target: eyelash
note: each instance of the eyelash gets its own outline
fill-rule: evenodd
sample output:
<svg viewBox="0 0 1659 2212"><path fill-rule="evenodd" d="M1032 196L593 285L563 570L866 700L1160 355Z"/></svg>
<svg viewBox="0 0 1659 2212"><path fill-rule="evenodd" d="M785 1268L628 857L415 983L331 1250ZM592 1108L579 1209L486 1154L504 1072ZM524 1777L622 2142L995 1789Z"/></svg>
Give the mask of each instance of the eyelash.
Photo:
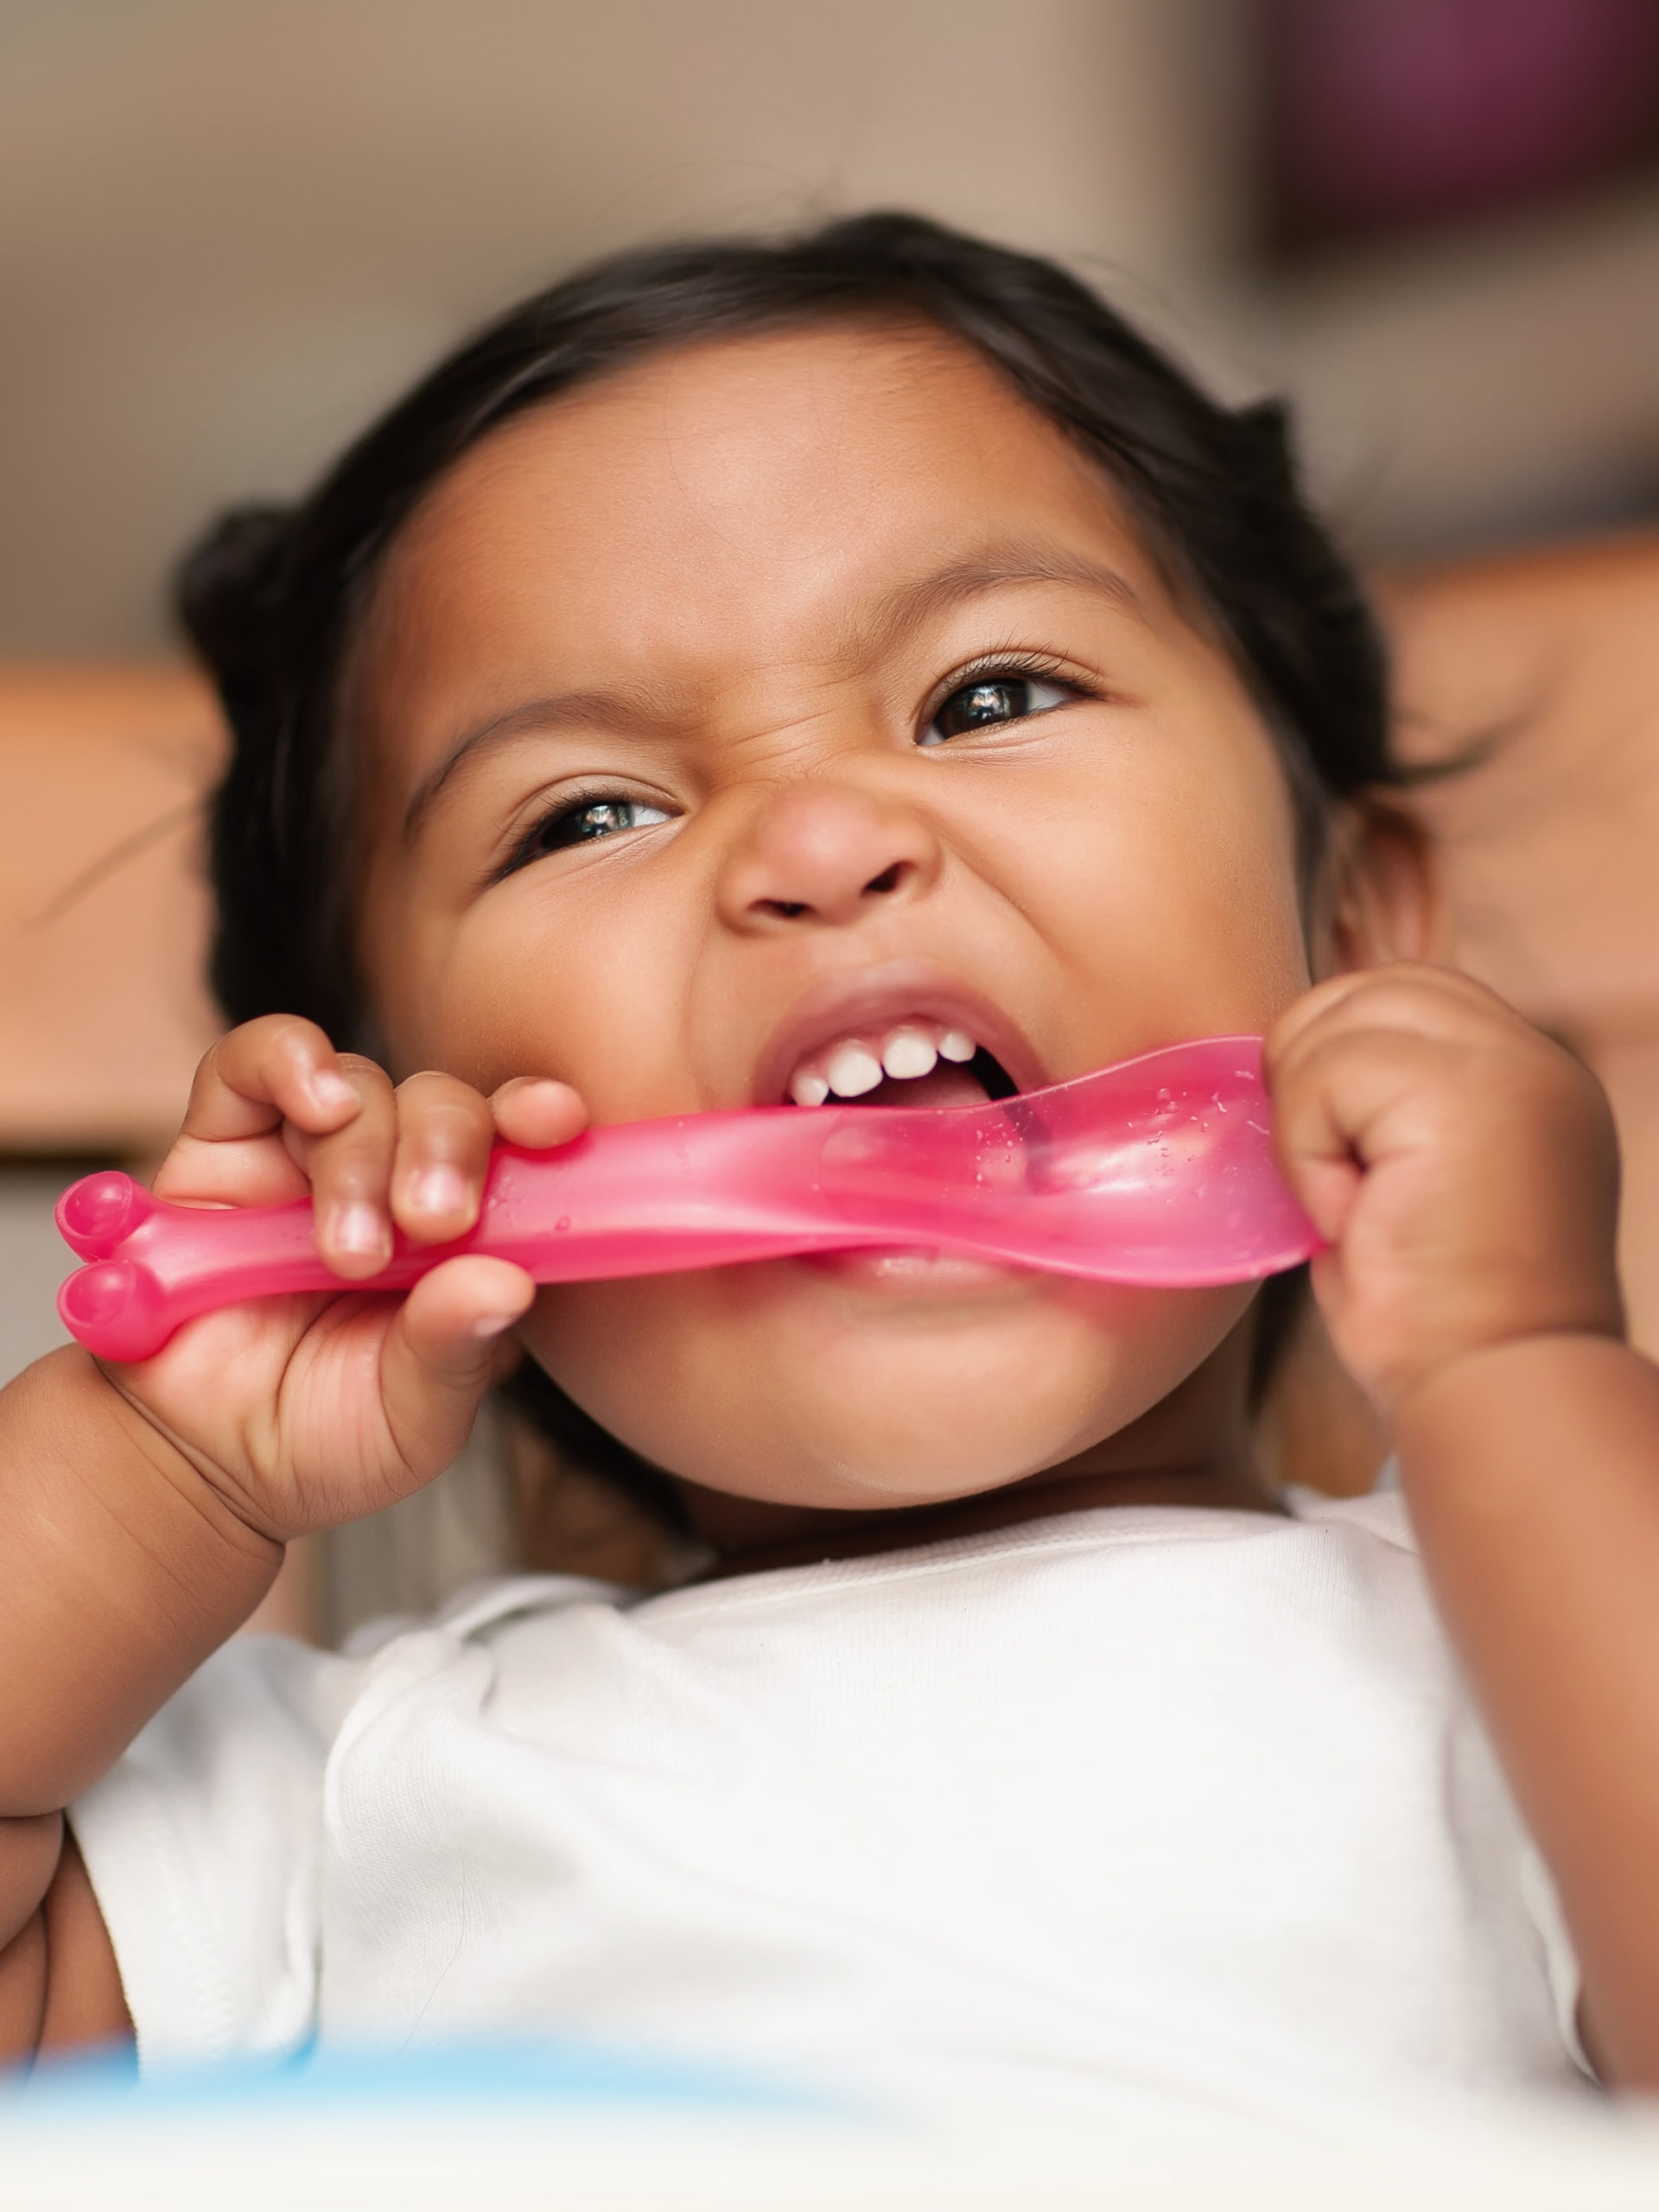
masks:
<svg viewBox="0 0 1659 2212"><path fill-rule="evenodd" d="M562 849L550 844L537 851L538 842L586 810L604 806L644 808L670 818L664 809L655 807L651 801L630 798L613 789L601 788L565 798L531 824L490 880L497 882L537 859ZM600 842L604 840L597 836L590 841L574 840L571 846L582 842Z"/></svg>
<svg viewBox="0 0 1659 2212"><path fill-rule="evenodd" d="M1003 682L1046 682L1071 695L1073 701L1097 696L1075 679L1060 674L1065 663L1055 655L1036 652L1004 652L988 654L955 671L937 688L923 710L917 744L926 746L926 734L951 700L961 693L981 686L989 689ZM1058 709L1043 708L1010 720L1032 720ZM950 737L937 739L930 749L952 742Z"/></svg>
<svg viewBox="0 0 1659 2212"><path fill-rule="evenodd" d="M1062 664L1055 656L1039 653L1003 652L986 655L952 673L935 691L923 712L916 743L927 750L953 742L949 735L929 742L927 735L947 705L959 694L982 686L988 690L1001 683L1047 683L1078 699L1093 696L1080 684L1058 674ZM546 844L537 852L537 842L585 810L605 805L651 808L651 802L628 798L613 790L600 789L567 798L531 825L491 880L499 880L560 848ZM1008 720L1031 720L1057 710L1051 706Z"/></svg>

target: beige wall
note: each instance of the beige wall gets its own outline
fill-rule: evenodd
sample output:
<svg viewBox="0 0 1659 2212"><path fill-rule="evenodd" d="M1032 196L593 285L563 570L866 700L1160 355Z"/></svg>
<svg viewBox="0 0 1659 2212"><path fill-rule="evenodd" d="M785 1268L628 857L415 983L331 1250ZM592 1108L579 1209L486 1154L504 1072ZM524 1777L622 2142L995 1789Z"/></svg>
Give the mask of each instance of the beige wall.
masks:
<svg viewBox="0 0 1659 2212"><path fill-rule="evenodd" d="M1185 257L1211 221L1213 146L1179 59L1192 10L1177 0L8 0L0 27L0 652L81 652L142 648L158 634L157 574L168 552L216 501L297 484L359 421L467 325L581 258L640 238L880 201L918 205L1051 250L1153 270Z"/></svg>
<svg viewBox="0 0 1659 2212"><path fill-rule="evenodd" d="M159 580L172 551L219 502L296 486L365 416L468 323L582 257L637 238L887 201L906 203L1075 258L1236 392L1287 384L1305 406L1318 480L1363 544L1416 544L1616 507L1659 484L1659 203L1652 196L1488 238L1398 252L1289 285L1263 281L1236 251L1249 234L1249 86L1240 32L1248 0L5 0L0 10L0 656L145 651L164 636Z"/></svg>

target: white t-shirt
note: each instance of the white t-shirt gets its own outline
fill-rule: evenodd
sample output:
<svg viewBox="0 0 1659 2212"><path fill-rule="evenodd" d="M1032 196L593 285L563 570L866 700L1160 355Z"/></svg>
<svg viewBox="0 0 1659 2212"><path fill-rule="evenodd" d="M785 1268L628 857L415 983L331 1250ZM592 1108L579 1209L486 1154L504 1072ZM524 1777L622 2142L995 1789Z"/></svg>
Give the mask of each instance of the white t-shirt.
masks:
<svg viewBox="0 0 1659 2212"><path fill-rule="evenodd" d="M1572 1972L1544 1879L1435 1618L1397 1496L1340 1503L1300 1496L1293 1517L1167 1508L1091 1510L874 1558L759 1573L645 1599L574 1578L527 1577L474 1586L428 1624L394 1627L372 1649L343 1657L261 1637L233 1642L205 1664L71 1815L112 1936L143 2060L282 2050L312 2036L388 2044L541 2031L752 2066L907 2108L966 2097L976 2108L1103 2115L1133 2104L1285 2115L1414 2090L1491 2093L1571 2083Z"/></svg>

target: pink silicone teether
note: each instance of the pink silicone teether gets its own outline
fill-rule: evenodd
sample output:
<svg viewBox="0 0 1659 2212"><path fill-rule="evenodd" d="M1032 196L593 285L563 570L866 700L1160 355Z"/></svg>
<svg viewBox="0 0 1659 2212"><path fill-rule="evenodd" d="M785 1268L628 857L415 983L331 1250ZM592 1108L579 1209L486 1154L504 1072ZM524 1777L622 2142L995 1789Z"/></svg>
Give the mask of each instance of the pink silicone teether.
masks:
<svg viewBox="0 0 1659 2212"><path fill-rule="evenodd" d="M477 1250L512 1259L544 1283L642 1274L860 1247L938 1249L1126 1285L1190 1287L1258 1279L1309 1257L1319 1240L1274 1166L1258 1039L1227 1037L1181 1044L1053 1087L979 1105L942 1109L767 1108L606 1127L552 1153L498 1149L475 1229L448 1245L413 1247L400 1236L389 1267L354 1289L402 1289L444 1258ZM181 1324L210 1309L270 1294L345 1288L316 1253L310 1205L226 1210L171 1205L115 1171L80 1180L59 1202L58 1226L86 1265L67 1278L58 1299L65 1326L96 1355L124 1362L151 1357Z"/></svg>

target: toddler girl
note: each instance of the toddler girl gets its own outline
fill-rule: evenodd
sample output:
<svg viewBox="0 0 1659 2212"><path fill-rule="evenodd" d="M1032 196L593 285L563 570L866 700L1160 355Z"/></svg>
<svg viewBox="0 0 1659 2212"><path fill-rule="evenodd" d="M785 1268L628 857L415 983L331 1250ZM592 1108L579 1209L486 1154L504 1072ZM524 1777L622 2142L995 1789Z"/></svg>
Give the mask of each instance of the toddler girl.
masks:
<svg viewBox="0 0 1659 2212"><path fill-rule="evenodd" d="M1609 1117L1582 1068L1470 981L1431 968L1433 899L1416 844L1384 807L1382 656L1354 583L1295 493L1274 412L1224 412L1061 271L906 218L874 217L786 244L673 248L608 263L527 303L440 367L296 509L233 517L188 566L182 603L236 733L215 824L219 991L235 1027L203 1063L159 1192L221 1206L311 1198L338 1290L207 1315L141 1366L55 1353L3 1395L0 1474L10 1599L0 1622L0 2027L14 2055L132 2032L141 2059L286 2050L315 2036L405 2043L509 2030L743 2059L916 2109L1277 2116L1382 2093L1568 2083L1583 2054L1617 2082L1659 2082L1659 1388L1622 1339ZM400 1299L361 1289L403 1232L442 1242L472 1224L493 1140L551 1147L594 1122L836 1096L938 1106L1048 1084L1179 1038L1265 1032L1283 1169L1330 1243L1313 1283L1338 1352L1390 1423L1403 1495L1279 1497L1251 1459L1249 1399L1274 1333L1252 1287L1134 1293L937 1255L874 1251L541 1291L504 1261L452 1258ZM652 1595L552 1575L494 1581L343 1656L233 1634L294 1539L405 1497L454 1459L485 1390L524 1360L566 1448L646 1489L707 1547L700 1579Z"/></svg>

